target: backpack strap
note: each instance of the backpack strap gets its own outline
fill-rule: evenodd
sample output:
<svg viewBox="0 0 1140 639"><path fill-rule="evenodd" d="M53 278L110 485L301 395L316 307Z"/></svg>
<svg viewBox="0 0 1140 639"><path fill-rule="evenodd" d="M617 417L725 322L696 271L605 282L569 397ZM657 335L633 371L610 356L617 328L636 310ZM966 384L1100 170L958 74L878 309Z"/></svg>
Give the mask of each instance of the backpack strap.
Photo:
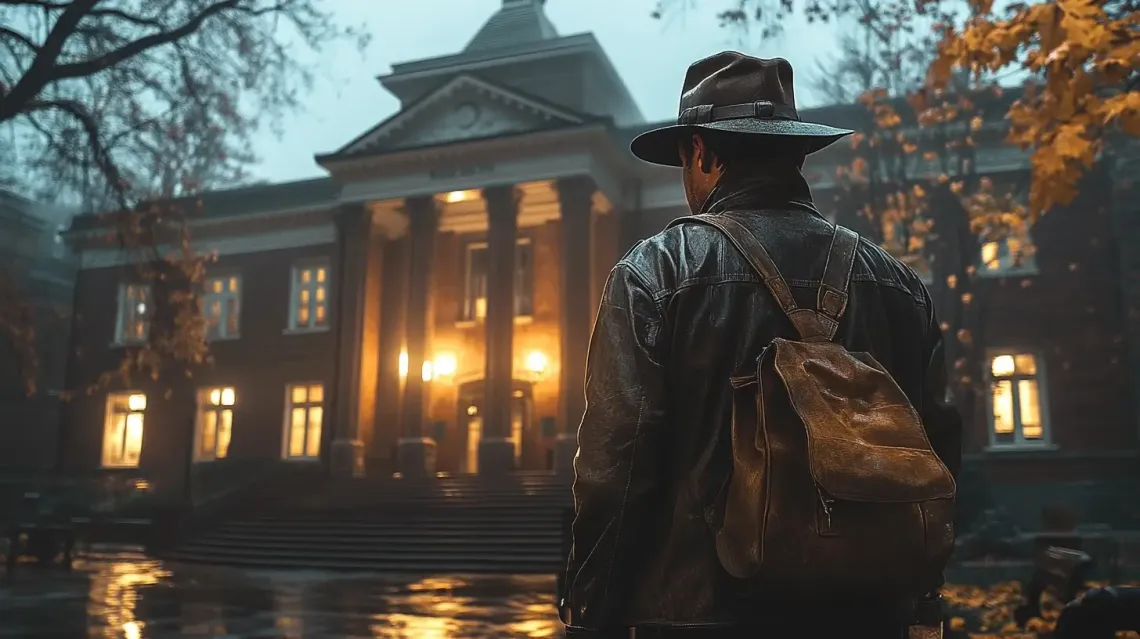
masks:
<svg viewBox="0 0 1140 639"><path fill-rule="evenodd" d="M821 320L825 327L829 341L834 337L849 299L848 289L855 256L859 240L858 234L842 226L836 225L834 231L817 299L817 311L822 315Z"/></svg>
<svg viewBox="0 0 1140 639"><path fill-rule="evenodd" d="M763 245L748 228L728 215L699 214L676 219L668 226L673 226L688 222L702 223L715 227L740 251L768 289L781 309L793 324L803 341L829 341L834 335L838 320L832 320L811 309L798 308L791 290ZM844 307L846 303L846 281L842 281L841 293ZM829 253L829 263L833 261ZM833 253L835 243L833 238Z"/></svg>

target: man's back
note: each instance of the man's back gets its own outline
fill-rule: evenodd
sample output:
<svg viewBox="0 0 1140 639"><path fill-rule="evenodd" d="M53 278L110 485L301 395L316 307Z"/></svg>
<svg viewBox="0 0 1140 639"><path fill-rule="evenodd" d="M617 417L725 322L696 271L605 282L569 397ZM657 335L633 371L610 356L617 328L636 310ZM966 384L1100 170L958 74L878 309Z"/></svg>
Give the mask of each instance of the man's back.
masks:
<svg viewBox="0 0 1140 639"><path fill-rule="evenodd" d="M731 472L731 377L754 373L758 354L776 337L796 339L796 331L742 254L714 227L682 223L638 244L614 269L603 305L620 305L634 318L630 333L641 335L639 346L658 369L660 389L633 389L646 382L643 366L617 367L605 386L645 396L644 406L663 414L644 416L667 423L654 437L641 437L631 459L629 487L652 492L651 506L638 509L636 515L652 519L633 548L638 575L627 584L626 623L739 622L746 617L783 614L800 602L769 602L772 610L763 612L720 567L715 550L716 504ZM852 352L870 352L892 376L921 415L935 450L955 475L960 454L958 414L944 406L945 375L941 339L928 294L913 272L864 239L857 249L851 276L850 299L835 339ZM762 241L801 306L814 307L834 227L812 211L794 209L746 214L738 218ZM591 346L591 358L606 361L604 336ZM873 595L866 602L850 602L852 610L872 611L877 603ZM635 289L639 295L620 294Z"/></svg>

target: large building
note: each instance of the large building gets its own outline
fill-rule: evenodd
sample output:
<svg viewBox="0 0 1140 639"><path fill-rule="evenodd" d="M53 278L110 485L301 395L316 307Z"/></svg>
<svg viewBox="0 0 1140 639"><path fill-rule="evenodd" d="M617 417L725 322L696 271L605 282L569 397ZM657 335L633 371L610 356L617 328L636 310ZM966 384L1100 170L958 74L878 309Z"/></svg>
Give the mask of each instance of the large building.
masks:
<svg viewBox="0 0 1140 639"><path fill-rule="evenodd" d="M650 128L608 57L591 34L559 36L539 0L507 0L458 54L395 65L380 81L402 103L398 112L337 150L314 158L328 177L206 194L191 223L196 246L219 256L208 272L204 297L215 363L191 377L145 379L76 397L65 421L61 463L69 470L139 473L174 499L195 487L224 491L277 464L324 464L336 475L479 473L566 468L583 405L584 366L591 326L606 273L626 248L687 211L677 172L636 162L627 149L633 135ZM1030 511L1048 505L1079 508L1084 519L1124 518L1138 478L1138 431L1120 245L1122 210L1092 214L1079 207L1103 208L1103 184L1091 200L1049 215L1034 230L1034 260L1013 264L1005 246L978 245L977 260L986 281L975 293L992 308L985 318L990 396L970 418L969 455L1000 483L1001 497ZM78 388L117 367L125 350L147 338L155 300L93 216L77 220L68 236L80 257L70 384ZM845 151L838 145L808 162L816 199L825 207ZM1025 175L1027 156L996 144L979 152L977 169L991 175ZM828 107L804 116L838 126L858 121L857 107ZM930 282L942 287L937 261Z"/></svg>
<svg viewBox="0 0 1140 639"><path fill-rule="evenodd" d="M76 270L73 257L59 234L69 223L70 213L0 189L0 324L0 416L0 476L7 470L41 470L52 467L57 453L56 433L61 421L60 401L65 385L71 307Z"/></svg>

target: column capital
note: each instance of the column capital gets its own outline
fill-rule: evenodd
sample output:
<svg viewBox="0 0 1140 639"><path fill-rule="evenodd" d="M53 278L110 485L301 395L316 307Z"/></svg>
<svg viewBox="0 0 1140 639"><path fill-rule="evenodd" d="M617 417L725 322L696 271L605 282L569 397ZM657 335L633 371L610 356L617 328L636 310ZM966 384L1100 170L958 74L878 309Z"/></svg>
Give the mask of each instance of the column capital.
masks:
<svg viewBox="0 0 1140 639"><path fill-rule="evenodd" d="M440 212L439 204L433 195L424 195L405 198L402 208L403 212L408 219L409 226L413 233L428 231L433 232L437 225Z"/></svg>
<svg viewBox="0 0 1140 639"><path fill-rule="evenodd" d="M585 196L591 199L597 190L597 185L595 181L590 175L583 174L561 177L555 180L555 188L558 192L560 197L565 198L577 196Z"/></svg>
<svg viewBox="0 0 1140 639"><path fill-rule="evenodd" d="M372 224L371 210L366 202L352 202L339 204L336 208L334 215L336 223L348 232L353 233L370 229Z"/></svg>
<svg viewBox="0 0 1140 639"><path fill-rule="evenodd" d="M498 185L488 186L481 189L481 196L486 205L489 215L506 212L516 212L523 196L523 190L516 184Z"/></svg>

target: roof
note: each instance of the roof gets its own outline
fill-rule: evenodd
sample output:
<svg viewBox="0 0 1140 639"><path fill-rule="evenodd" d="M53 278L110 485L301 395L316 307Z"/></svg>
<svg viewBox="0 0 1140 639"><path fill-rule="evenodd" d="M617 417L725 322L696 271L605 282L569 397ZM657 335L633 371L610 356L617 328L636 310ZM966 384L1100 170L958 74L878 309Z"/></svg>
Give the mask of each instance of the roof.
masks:
<svg viewBox="0 0 1140 639"><path fill-rule="evenodd" d="M201 198L201 211L194 210L194 215L200 217L222 217L292 209L320 208L335 205L342 187L330 177L318 178L291 182L260 184L224 190L205 192L199 196L175 199L172 205L185 204L197 208L196 199ZM99 213L76 215L68 231L73 232L101 227L108 223Z"/></svg>
<svg viewBox="0 0 1140 639"><path fill-rule="evenodd" d="M544 12L545 0L503 0L502 6L483 26L465 48L464 52L471 52L492 50L539 42L559 38L558 33Z"/></svg>

